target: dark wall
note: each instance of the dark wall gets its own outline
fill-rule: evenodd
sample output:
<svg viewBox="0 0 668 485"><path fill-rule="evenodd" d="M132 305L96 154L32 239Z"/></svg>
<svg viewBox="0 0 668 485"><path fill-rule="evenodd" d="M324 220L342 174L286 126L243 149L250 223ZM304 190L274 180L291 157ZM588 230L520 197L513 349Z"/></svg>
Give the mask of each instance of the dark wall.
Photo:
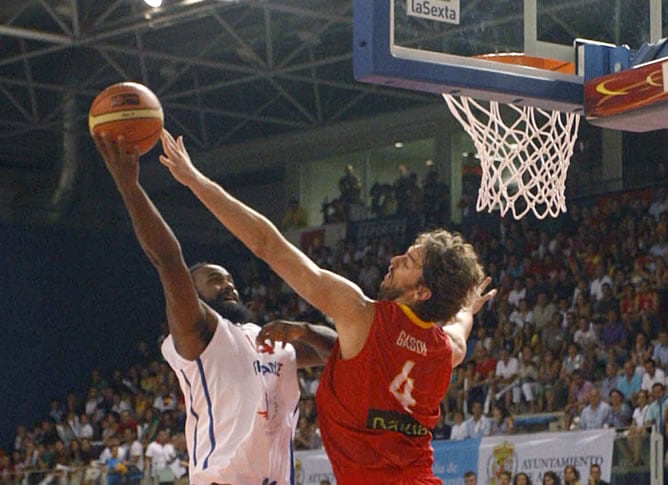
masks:
<svg viewBox="0 0 668 485"><path fill-rule="evenodd" d="M36 228L0 225L0 311L2 326L0 360L2 375L0 386L0 448L9 445L18 424L32 426L35 420L47 416L50 397L58 397L64 402L67 389L73 389L83 398L93 367L108 373L115 367L127 368L134 360L137 340L143 339L153 346L159 333L159 324L164 318L164 300L157 273L148 261L132 234L107 234L51 228ZM204 259L230 264L219 257L223 252L219 247L183 247L187 262Z"/></svg>

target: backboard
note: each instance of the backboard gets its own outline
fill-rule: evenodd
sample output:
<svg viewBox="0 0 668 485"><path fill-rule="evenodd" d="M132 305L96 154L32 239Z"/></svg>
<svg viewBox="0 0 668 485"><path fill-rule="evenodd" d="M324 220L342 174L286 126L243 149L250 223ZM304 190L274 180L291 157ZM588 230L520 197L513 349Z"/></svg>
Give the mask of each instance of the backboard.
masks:
<svg viewBox="0 0 668 485"><path fill-rule="evenodd" d="M582 65L579 72L574 41L579 38L590 39L614 45L627 44L633 48L662 37L662 0L636 0L632 2L614 2L607 0L497 0L491 2L479 0L354 0L354 69L356 80L414 90L470 96L479 99L534 106L552 110L581 113L583 109L584 83ZM553 63L523 65L523 59L550 59ZM509 54L524 54L519 56L485 57L489 54Z"/></svg>

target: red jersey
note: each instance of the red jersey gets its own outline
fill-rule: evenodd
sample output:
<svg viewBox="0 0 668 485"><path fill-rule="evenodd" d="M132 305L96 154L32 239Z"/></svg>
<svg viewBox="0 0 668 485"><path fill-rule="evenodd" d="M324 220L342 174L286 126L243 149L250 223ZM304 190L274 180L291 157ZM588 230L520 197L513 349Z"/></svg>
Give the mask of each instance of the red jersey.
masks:
<svg viewBox="0 0 668 485"><path fill-rule="evenodd" d="M440 402L447 390L452 375L452 350L449 338L439 325L421 320L406 306L389 301L376 302L374 319L364 346L358 355L350 359L341 359L338 340L325 367L316 396L319 423L324 446L332 464L338 485L362 483L442 483L432 474L433 452L431 445L431 430L437 423L440 413Z"/></svg>

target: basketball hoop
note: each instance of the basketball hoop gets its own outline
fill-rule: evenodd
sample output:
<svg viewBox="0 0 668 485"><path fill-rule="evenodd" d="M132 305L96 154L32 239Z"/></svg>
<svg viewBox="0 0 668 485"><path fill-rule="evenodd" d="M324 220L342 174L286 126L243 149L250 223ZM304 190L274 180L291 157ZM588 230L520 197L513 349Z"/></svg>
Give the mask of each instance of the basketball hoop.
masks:
<svg viewBox="0 0 668 485"><path fill-rule="evenodd" d="M476 208L478 212L499 209L502 217L510 210L515 219L521 219L531 210L539 220L549 215L556 218L561 212L566 212L565 187L566 177L578 130L579 114L545 110L536 107L507 104L509 119L504 120L498 101L482 102L463 96L458 98L448 94L442 94L451 112L471 137L480 158L482 177Z"/></svg>

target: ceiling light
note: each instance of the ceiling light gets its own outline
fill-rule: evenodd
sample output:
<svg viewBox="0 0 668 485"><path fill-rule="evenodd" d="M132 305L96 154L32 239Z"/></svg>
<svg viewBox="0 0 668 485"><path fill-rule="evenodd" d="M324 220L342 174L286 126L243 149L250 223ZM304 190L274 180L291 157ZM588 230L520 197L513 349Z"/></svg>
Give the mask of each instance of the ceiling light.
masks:
<svg viewBox="0 0 668 485"><path fill-rule="evenodd" d="M162 4L162 0L144 0L145 3L149 6L153 8L157 8L161 6Z"/></svg>

